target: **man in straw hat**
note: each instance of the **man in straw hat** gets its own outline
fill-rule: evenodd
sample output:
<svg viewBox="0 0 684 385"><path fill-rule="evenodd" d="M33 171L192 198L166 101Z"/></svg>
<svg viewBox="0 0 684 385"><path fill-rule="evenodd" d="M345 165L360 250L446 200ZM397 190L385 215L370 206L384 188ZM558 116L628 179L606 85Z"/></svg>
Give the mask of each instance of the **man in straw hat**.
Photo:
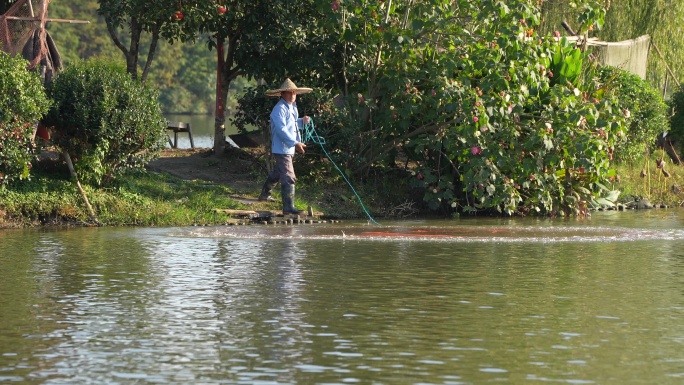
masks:
<svg viewBox="0 0 684 385"><path fill-rule="evenodd" d="M270 113L270 122L272 143L271 151L276 161L275 167L268 176L262 188L258 201L276 201L271 196L271 191L277 182L281 182L281 189L283 208L283 214L296 214L303 215L306 211L298 210L294 205L296 177L293 166L293 157L295 152L304 153L306 145L302 141L300 129L311 120L308 116L299 118L296 102L297 95L311 92L312 88L298 87L288 78L278 89L269 90L264 94L281 98Z"/></svg>

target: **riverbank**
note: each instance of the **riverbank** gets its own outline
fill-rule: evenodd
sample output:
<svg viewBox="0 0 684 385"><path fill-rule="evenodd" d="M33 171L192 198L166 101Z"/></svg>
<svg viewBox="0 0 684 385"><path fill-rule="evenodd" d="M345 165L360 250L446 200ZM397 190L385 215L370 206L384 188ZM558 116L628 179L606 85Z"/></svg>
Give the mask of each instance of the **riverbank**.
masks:
<svg viewBox="0 0 684 385"><path fill-rule="evenodd" d="M232 210L271 211L276 212L282 209L280 202L260 202L256 200L266 174L263 154L258 150L229 148L221 156L215 156L210 149L167 149L161 152L159 158L149 163L145 170L128 172L118 177L112 184L103 187L83 186L99 223L111 226L171 226L214 225L231 223L232 219L226 212ZM0 190L0 228L10 228L40 226L80 226L97 224L89 215L83 200L65 168L55 157L46 156L34 166L30 180L16 181ZM296 207L310 208L314 211L334 219L357 218L364 215L356 201L349 197L348 186L337 183L334 187L302 182L297 191ZM377 199L369 198L366 204L372 212L381 213L387 211Z"/></svg>
<svg viewBox="0 0 684 385"><path fill-rule="evenodd" d="M220 156L215 156L210 149L166 149L142 171L130 172L116 179L113 184L101 188L85 185L84 189L99 221L103 224L113 226L181 226L226 224L231 222L230 210L280 211L280 202L260 202L256 200L266 174L263 149L228 149ZM402 184L403 177L382 175L367 178L365 185L354 185L358 197L339 175L328 175L326 171L304 169L298 184L296 206L304 209L310 208L328 218L339 219L364 218L399 218L436 215L420 206L420 192L413 192ZM30 180L16 181L0 190L0 228L40 226L76 226L93 225L83 200L65 168L52 157L35 164ZM684 180L681 166L667 165L667 174L655 166L649 168L647 163L642 168L626 165L617 167L618 178L607 188L621 191L619 202L626 208L639 208L636 200L645 197L654 207L680 207L684 202Z"/></svg>

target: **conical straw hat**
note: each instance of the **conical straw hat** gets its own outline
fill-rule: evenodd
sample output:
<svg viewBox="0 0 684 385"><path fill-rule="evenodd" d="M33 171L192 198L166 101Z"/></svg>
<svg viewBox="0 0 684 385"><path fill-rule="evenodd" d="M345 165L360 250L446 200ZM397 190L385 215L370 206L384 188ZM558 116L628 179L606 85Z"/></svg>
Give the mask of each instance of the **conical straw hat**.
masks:
<svg viewBox="0 0 684 385"><path fill-rule="evenodd" d="M288 78L281 84L280 88L276 89L269 90L265 92L265 95L270 96L280 96L280 93L284 91L292 91L296 94L302 94L311 92L313 90L310 88L302 87L298 87Z"/></svg>

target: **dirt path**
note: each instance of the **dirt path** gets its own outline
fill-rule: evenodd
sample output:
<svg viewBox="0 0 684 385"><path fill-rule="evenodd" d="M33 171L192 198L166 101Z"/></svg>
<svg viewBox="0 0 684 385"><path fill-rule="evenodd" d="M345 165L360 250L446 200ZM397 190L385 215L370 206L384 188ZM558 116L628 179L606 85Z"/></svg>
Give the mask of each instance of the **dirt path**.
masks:
<svg viewBox="0 0 684 385"><path fill-rule="evenodd" d="M164 149L159 158L149 163L147 168L152 171L166 172L185 180L203 180L228 186L237 193L253 196L258 195L263 179L266 174L264 167L260 160L253 154L242 150L230 149L220 156L214 156L212 149Z"/></svg>

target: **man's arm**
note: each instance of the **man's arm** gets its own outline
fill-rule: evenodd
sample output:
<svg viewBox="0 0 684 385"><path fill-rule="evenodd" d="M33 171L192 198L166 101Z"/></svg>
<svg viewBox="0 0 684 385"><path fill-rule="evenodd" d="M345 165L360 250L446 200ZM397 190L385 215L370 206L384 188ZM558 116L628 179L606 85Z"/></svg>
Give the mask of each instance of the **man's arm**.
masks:
<svg viewBox="0 0 684 385"><path fill-rule="evenodd" d="M286 129L288 110L279 104L273 111L271 115L271 122L272 134L276 137L285 145L289 147L294 147L298 143L296 133L292 132L288 132Z"/></svg>

